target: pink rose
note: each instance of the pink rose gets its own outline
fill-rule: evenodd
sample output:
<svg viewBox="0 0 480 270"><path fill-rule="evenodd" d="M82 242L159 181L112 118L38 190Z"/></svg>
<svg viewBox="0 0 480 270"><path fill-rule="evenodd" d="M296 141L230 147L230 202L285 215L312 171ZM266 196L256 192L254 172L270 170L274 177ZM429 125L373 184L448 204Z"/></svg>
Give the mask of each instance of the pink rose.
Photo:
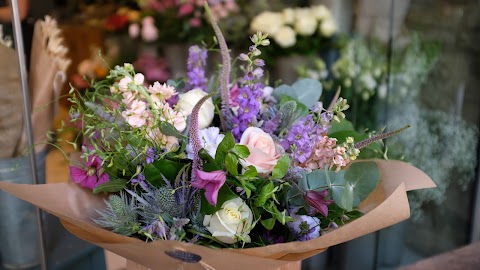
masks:
<svg viewBox="0 0 480 270"><path fill-rule="evenodd" d="M247 166L253 165L257 170L257 172L267 174L271 172L277 163L277 162L281 156L277 148L277 146L270 135L259 128L255 127L248 127L244 132L240 140L239 144L247 146L250 152L250 154L245 160L241 160L242 165Z"/></svg>

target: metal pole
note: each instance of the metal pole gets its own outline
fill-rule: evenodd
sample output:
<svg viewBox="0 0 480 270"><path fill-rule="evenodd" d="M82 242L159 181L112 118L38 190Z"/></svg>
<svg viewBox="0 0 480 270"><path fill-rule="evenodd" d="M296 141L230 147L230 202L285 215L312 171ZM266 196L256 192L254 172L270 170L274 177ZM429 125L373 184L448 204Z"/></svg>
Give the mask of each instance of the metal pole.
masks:
<svg viewBox="0 0 480 270"><path fill-rule="evenodd" d="M33 149L30 154L31 172L33 184L38 184L38 179L37 175L35 153L34 149L33 130L31 120L30 98L25 57L22 31L17 0L10 0L10 3L12 15L12 21L14 36L15 47L17 53L19 66L20 80L23 95L24 105L24 116L29 144ZM45 250L43 223L41 210L38 207L36 213L39 232L39 238L41 254L41 270L47 270L47 260Z"/></svg>

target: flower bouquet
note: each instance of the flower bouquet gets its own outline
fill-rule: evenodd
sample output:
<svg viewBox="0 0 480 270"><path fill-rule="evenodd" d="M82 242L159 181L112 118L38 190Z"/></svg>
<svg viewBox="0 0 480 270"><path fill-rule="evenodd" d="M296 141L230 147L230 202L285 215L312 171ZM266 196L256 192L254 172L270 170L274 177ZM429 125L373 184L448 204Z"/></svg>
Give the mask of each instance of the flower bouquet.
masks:
<svg viewBox="0 0 480 270"><path fill-rule="evenodd" d="M422 171L405 163L379 160L355 161L366 150L374 152L380 150L377 141L398 132L370 136L355 132L342 113L348 108L347 101L337 96L326 109L318 102L321 92L321 83L308 79L274 89L262 84L264 62L259 58L261 48L269 44L266 34L258 33L250 37L253 44L247 52L239 55L243 76L236 77L230 70L230 56L224 39L215 21L211 20L222 54L222 67L217 80L209 81L205 90L196 86L194 82L144 85L144 75L135 72L131 64L115 67L104 81L94 84L94 91L80 97L72 88L72 121L80 129L84 139L79 163L72 161L70 168L72 183L26 186L1 183L0 187L60 217L65 227L77 236L118 254L139 265L153 269L259 269L293 269L302 260L323 251L329 247L396 223L408 217L409 209L405 191L435 186Z"/></svg>

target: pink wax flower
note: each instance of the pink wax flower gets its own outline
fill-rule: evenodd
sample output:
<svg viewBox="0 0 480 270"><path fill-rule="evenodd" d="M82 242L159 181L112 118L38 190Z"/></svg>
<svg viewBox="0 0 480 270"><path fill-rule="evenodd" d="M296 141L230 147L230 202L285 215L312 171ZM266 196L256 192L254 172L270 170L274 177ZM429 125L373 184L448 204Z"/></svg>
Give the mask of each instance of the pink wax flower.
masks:
<svg viewBox="0 0 480 270"><path fill-rule="evenodd" d="M105 183L109 181L109 176L104 170L101 165L102 163L102 159L94 154L89 156L87 162L83 168L75 166L69 166L70 170L70 175L73 182L81 185L81 186L92 190L99 185Z"/></svg>
<svg viewBox="0 0 480 270"><path fill-rule="evenodd" d="M224 171L219 170L210 172L206 172L199 170L194 170L195 176L196 174L196 179L191 185L196 188L205 190L205 196L207 200L211 205L216 206L219 189L223 186L226 180L226 175Z"/></svg>

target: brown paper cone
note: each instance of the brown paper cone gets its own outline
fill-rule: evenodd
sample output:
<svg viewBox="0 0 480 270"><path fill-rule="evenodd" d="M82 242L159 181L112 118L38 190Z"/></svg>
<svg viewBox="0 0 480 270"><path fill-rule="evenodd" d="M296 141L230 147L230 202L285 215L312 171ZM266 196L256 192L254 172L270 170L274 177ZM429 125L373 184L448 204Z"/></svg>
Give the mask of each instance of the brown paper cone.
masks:
<svg viewBox="0 0 480 270"><path fill-rule="evenodd" d="M59 217L66 228L76 236L113 252L131 261L151 269L264 269L278 270L292 262L296 263L323 251L330 247L353 239L397 223L408 218L410 213L406 191L416 189L435 187L433 181L424 173L418 169L404 162L376 160L382 179L377 187L359 207L365 215L335 230L331 231L320 237L306 242L293 242L262 247L243 249L213 249L203 246L173 241L157 241L146 243L138 239L118 235L112 232L96 227L90 218L95 216L95 209L104 207L102 198L74 184L68 183L40 185L35 186L6 183L0 183L0 188L49 212ZM183 255L189 255L199 262L190 263L180 260Z"/></svg>

